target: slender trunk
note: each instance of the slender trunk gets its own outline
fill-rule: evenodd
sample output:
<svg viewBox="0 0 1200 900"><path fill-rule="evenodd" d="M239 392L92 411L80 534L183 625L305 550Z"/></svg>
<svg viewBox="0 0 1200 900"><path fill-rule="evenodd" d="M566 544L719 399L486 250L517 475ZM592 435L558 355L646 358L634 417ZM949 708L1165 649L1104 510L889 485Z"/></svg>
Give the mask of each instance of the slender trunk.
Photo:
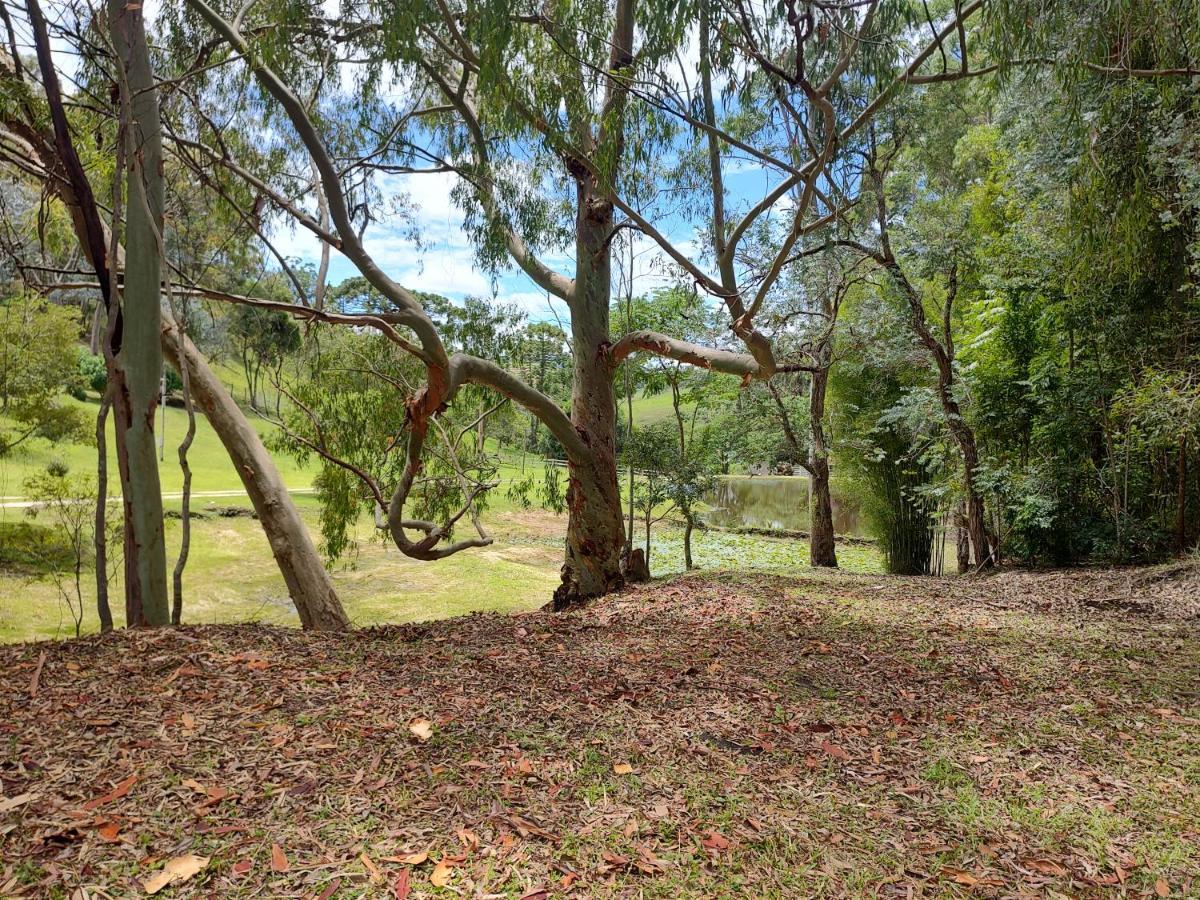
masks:
<svg viewBox="0 0 1200 900"><path fill-rule="evenodd" d="M97 490L94 531L95 570L97 611L101 633L107 633L114 628L108 593L107 542L107 439L106 426L111 400L107 386L101 398L96 424L97 462Z"/></svg>
<svg viewBox="0 0 1200 900"><path fill-rule="evenodd" d="M993 555L991 551L986 525L984 501L975 484L975 474L978 468L978 454L973 431L961 421L961 417L956 402L953 406L953 414L947 409L949 415L959 415L958 426L951 425L951 429L954 434L962 452L964 463L964 478L967 531L971 546L971 563L977 568L989 568L993 563Z"/></svg>
<svg viewBox="0 0 1200 900"><path fill-rule="evenodd" d="M692 546L691 542L694 525L693 515L688 511L685 515L685 525L683 545L684 551L685 570L690 571L694 568L692 553Z"/></svg>
<svg viewBox="0 0 1200 900"><path fill-rule="evenodd" d="M1178 452L1177 523L1176 529L1177 535L1177 551L1182 554L1186 550L1187 538L1187 484L1188 480L1187 439L1185 435L1180 441Z"/></svg>
<svg viewBox="0 0 1200 900"><path fill-rule="evenodd" d="M837 567L830 483L829 455L824 432L825 403L828 381L828 369L820 369L812 373L810 388L810 420L811 442L809 450L810 506L810 564L814 567Z"/></svg>
<svg viewBox="0 0 1200 900"><path fill-rule="evenodd" d="M258 434L191 341L179 332L172 319L164 318L162 345L176 368L186 364L190 376L189 385L195 404L205 415L227 451L256 511L304 628L314 630L346 630L350 624L319 555L278 471Z"/></svg>
<svg viewBox="0 0 1200 900"><path fill-rule="evenodd" d="M616 405L611 368L605 351L609 342L610 250L613 210L611 203L601 198L589 178L582 177L577 186L577 218L576 229L577 265L571 322L574 363L571 417L576 429L590 448L590 458L582 461L568 460L569 482L567 492L568 518L565 559L561 572L562 581L554 596L553 607L558 610L620 588L623 583L620 562L625 535L615 456Z"/></svg>
<svg viewBox="0 0 1200 900"><path fill-rule="evenodd" d="M181 625L183 600L183 574L186 567L190 551L190 505L192 474L187 455L196 433L195 412L191 394L190 373L186 358L180 358L178 362L178 370L181 378L183 402L187 413L188 425L185 435L178 448L178 457L183 477L181 511L181 544L172 575L173 600L171 620L173 625ZM184 321L186 324L186 305L184 311ZM180 334L186 336L186 331L181 329Z"/></svg>
<svg viewBox="0 0 1200 900"><path fill-rule="evenodd" d="M115 360L121 375L115 388L114 411L119 421L118 441L123 433L126 452L118 456L126 515L125 543L126 615L128 626L169 624L170 617L167 594L166 561L161 492L155 445L154 418L158 403L162 358L160 341L161 267L164 188L158 97L151 68L141 5L109 0L110 30L116 51L126 149L126 261L121 306L123 322L121 346Z"/></svg>
<svg viewBox="0 0 1200 900"><path fill-rule="evenodd" d="M337 597L331 581L279 473L258 434L194 345L185 338L181 341L170 315L163 315L161 341L163 351L177 367L187 364L194 400L222 442L249 495L304 627L319 630L345 630L350 623ZM110 296L109 257L119 270L125 252L116 234L101 221L93 193L73 149L59 103L51 105L56 120L53 135L38 142L44 168L56 174L48 183L66 206L81 247L90 264L96 269L106 305ZM44 25L39 32L39 63L44 57L48 100L59 98ZM106 328L105 351L119 341L122 326L120 309L113 304ZM42 22L35 0L31 0L31 16ZM101 495L105 494L105 470L99 470ZM180 350L186 355L186 363L180 363ZM98 459L107 460L103 446Z"/></svg>
<svg viewBox="0 0 1200 900"><path fill-rule="evenodd" d="M966 574L970 569L970 541L968 536L966 508L964 503L960 501L954 516L956 531L956 558L958 574Z"/></svg>

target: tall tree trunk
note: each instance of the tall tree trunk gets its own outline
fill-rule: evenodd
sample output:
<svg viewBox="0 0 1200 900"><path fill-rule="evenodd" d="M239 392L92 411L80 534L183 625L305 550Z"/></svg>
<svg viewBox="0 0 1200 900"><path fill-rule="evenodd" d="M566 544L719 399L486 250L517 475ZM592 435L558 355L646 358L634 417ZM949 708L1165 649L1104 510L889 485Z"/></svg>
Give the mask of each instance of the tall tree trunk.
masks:
<svg viewBox="0 0 1200 900"><path fill-rule="evenodd" d="M963 422L957 402L943 400L950 427L963 455L967 534L971 545L971 563L977 568L989 568L994 562L986 524L984 502L975 483L975 476L979 465L978 452L973 430Z"/></svg>
<svg viewBox="0 0 1200 900"><path fill-rule="evenodd" d="M319 630L344 630L350 623L337 597L331 581L279 473L258 434L190 340L181 340L168 313L162 320L161 347L178 369L180 349L185 353L194 400L220 438L249 495L304 627ZM100 217L95 198L73 151L64 118L49 136L27 126L21 129L33 143L45 170L54 173L49 184L66 206L83 253L97 273L106 303L110 285L108 258L111 254L119 272L125 252ZM47 66L55 89L47 94L58 97L46 39ZM108 322L107 331L118 334L121 322ZM31 16L38 12L36 0L31 0ZM18 121L6 120L5 125L23 125Z"/></svg>
<svg viewBox="0 0 1200 900"><path fill-rule="evenodd" d="M824 430L825 403L828 381L828 369L818 369L812 373L810 387L810 419L811 441L809 452L809 472L811 492L810 507L810 564L814 567L837 567L830 483L829 455Z"/></svg>
<svg viewBox="0 0 1200 900"><path fill-rule="evenodd" d="M568 513L566 556L561 572L561 583L554 595L553 607L557 610L620 588L623 584L620 562L625 538L615 452L616 411L613 375L606 351L609 342L610 250L613 210L611 203L598 196L590 179L583 177L578 183L576 235L577 257L575 293L572 303L573 384L571 414L572 422L591 451L588 461L569 460Z"/></svg>
<svg viewBox="0 0 1200 900"><path fill-rule="evenodd" d="M123 432L126 453L118 455L126 513L125 541L126 611L127 626L168 624L170 620L161 491L155 446L154 425L162 367L160 328L162 237L164 193L162 147L157 93L151 69L141 5L109 0L110 31L116 49L126 152L126 261L121 306L123 328L116 364L120 372L113 409L119 421L118 441Z"/></svg>
<svg viewBox="0 0 1200 900"><path fill-rule="evenodd" d="M94 544L97 611L101 633L107 633L114 628L108 593L107 530L107 435L106 426L111 403L108 387L102 394L96 422L97 464L97 491L94 524Z"/></svg>
<svg viewBox="0 0 1200 900"><path fill-rule="evenodd" d="M195 404L205 415L226 449L258 515L276 561L305 629L334 631L349 629L350 623L319 555L278 471L258 434L190 339L180 334L172 318L163 317L162 345L168 357L177 368L186 364L189 375L189 387Z"/></svg>

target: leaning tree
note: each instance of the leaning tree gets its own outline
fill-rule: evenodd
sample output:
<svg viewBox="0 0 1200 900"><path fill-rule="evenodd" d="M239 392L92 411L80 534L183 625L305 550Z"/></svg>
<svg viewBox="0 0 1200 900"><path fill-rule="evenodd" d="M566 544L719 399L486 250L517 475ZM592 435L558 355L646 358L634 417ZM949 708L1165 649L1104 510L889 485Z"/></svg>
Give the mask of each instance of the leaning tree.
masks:
<svg viewBox="0 0 1200 900"><path fill-rule="evenodd" d="M89 102L76 104L64 96L49 48L55 37L81 49L81 56L95 66L120 98L113 48L105 41L84 41L91 20L66 16L51 24L41 16L36 0L28 0L27 20L46 40L34 40L38 65L31 66L23 59L15 36L21 24L1 6L8 41L0 65L0 85L6 96L0 107L0 164L36 182L65 208L85 259L96 276L95 282L75 283L76 273L47 271L42 260L12 260L29 284L46 291L85 287L100 292L102 323L104 308L114 309L113 284L119 289L125 277L126 248L119 227L113 228L113 206L98 198L119 193L103 181L104 165L83 165L86 142L80 138L84 128L101 148L91 153L113 152L119 110L103 92L76 85ZM165 304L157 327L163 353L178 371L188 371L191 397L217 433L247 491L266 534L275 559L305 628L345 629L349 624L328 574L279 473L262 440ZM98 571L98 602L103 629L112 626L107 609L105 577ZM110 372L118 317L114 313L104 328ZM162 501L143 491L137 495L148 504ZM151 234L153 252L158 253L158 238ZM139 100L149 96L146 91L134 90ZM96 435L104 438L102 417ZM101 471L105 458L101 439Z"/></svg>

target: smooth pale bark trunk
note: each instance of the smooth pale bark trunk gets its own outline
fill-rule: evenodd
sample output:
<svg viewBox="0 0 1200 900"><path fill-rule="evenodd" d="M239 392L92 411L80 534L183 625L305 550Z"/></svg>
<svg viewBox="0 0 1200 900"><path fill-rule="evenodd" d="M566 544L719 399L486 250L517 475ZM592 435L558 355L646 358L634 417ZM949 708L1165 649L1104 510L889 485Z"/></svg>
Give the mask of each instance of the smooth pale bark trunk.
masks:
<svg viewBox="0 0 1200 900"><path fill-rule="evenodd" d="M161 346L177 369L182 363L188 367L190 392L197 408L203 412L226 449L259 517L277 564L305 629L335 631L351 627L328 574L279 473L258 434L188 337L180 334L174 322L164 317Z"/></svg>
<svg viewBox="0 0 1200 900"><path fill-rule="evenodd" d="M120 371L114 390L113 412L117 420L118 443L125 447L118 457L126 515L125 541L126 617L128 627L170 624L162 501L154 429L162 368L160 329L162 236L164 196L162 150L157 91L151 70L141 5L112 0L109 5L110 26L119 65L126 150L126 264L121 299L122 327L115 365Z"/></svg>
<svg viewBox="0 0 1200 900"><path fill-rule="evenodd" d="M558 610L620 588L624 582L620 565L625 536L615 452L616 408L612 369L605 351L609 343L610 249L613 212L611 203L598 197L585 178L578 185L576 234L577 264L571 323L574 360L571 419L590 451L589 458L568 461L569 482L567 492L568 519L565 560L561 572L561 583L554 595L553 607Z"/></svg>
<svg viewBox="0 0 1200 900"><path fill-rule="evenodd" d="M824 432L825 401L828 381L828 370L819 370L812 373L810 389L810 424L811 436L809 470L811 495L810 504L810 564L814 567L837 567L830 483L829 455Z"/></svg>
<svg viewBox="0 0 1200 900"><path fill-rule="evenodd" d="M337 597L331 581L279 473L260 438L197 349L185 338L183 342L194 400L220 438L249 495L272 548L275 559L305 627L322 630L341 630L349 627L349 621ZM66 206L81 248L90 263L95 266L84 205L93 201L81 197L72 181L62 173L63 161L56 154L53 136L48 137L19 121L5 120L6 126L17 127L33 142L44 169L55 174L48 183ZM162 321L161 347L169 359L178 367L180 342L168 313ZM98 597L106 597L106 571L97 571ZM114 242L119 270L124 263L124 247ZM106 456L102 450L97 474L104 477ZM98 244L106 248L111 241L107 229L102 225L105 234Z"/></svg>

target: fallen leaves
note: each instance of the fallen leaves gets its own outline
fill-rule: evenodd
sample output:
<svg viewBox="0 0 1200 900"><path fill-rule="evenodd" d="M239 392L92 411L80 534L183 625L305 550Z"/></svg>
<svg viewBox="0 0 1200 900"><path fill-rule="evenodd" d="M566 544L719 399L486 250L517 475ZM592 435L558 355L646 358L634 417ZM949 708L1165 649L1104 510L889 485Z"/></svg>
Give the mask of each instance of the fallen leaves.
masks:
<svg viewBox="0 0 1200 900"><path fill-rule="evenodd" d="M377 883L383 880L383 873L375 863L371 859L364 850L359 857L365 869L368 871L371 883Z"/></svg>
<svg viewBox="0 0 1200 900"><path fill-rule="evenodd" d="M388 862L395 862L411 866L419 866L428 860L429 856L428 851L421 851L413 853L381 858Z"/></svg>
<svg viewBox="0 0 1200 900"><path fill-rule="evenodd" d="M433 724L430 720L422 718L416 718L411 721L408 726L408 731L421 742L427 742L433 737Z"/></svg>
<svg viewBox="0 0 1200 900"><path fill-rule="evenodd" d="M849 753L840 746L827 740L823 740L820 745L821 750L830 756L841 761L848 761L850 757Z"/></svg>
<svg viewBox="0 0 1200 900"><path fill-rule="evenodd" d="M271 858L270 867L272 871L280 874L288 872L290 868L290 864L288 859L281 846L277 843L273 843L271 850Z"/></svg>
<svg viewBox="0 0 1200 900"><path fill-rule="evenodd" d="M437 862L430 875L430 883L437 887L444 887L450 883L453 865L447 859L443 858Z"/></svg>
<svg viewBox="0 0 1200 900"><path fill-rule="evenodd" d="M142 882L143 889L149 894L154 894L171 884L189 880L208 865L210 859L193 854L186 854L171 859L166 862L162 870Z"/></svg>
<svg viewBox="0 0 1200 900"><path fill-rule="evenodd" d="M33 673L31 677L28 694L31 700L36 699L39 689L41 676L47 657L47 652L43 649L40 653Z"/></svg>
<svg viewBox="0 0 1200 900"><path fill-rule="evenodd" d="M37 798L37 794L31 792L27 792L7 799L0 799L0 814L17 808Z"/></svg>
<svg viewBox="0 0 1200 900"><path fill-rule="evenodd" d="M1062 876L1067 874L1066 868L1053 860L1041 858L1026 858L1021 861L1025 867L1040 874L1054 876Z"/></svg>
<svg viewBox="0 0 1200 900"><path fill-rule="evenodd" d="M122 780L109 792L85 803L83 807L88 812L126 796L138 780L138 775L135 773Z"/></svg>
<svg viewBox="0 0 1200 900"><path fill-rule="evenodd" d="M741 896L771 896L773 872L821 856L814 874L834 894L850 870L871 896L1083 894L1124 885L1131 895L1189 896L1194 855L1179 863L1150 848L1194 841L1195 801L1174 770L1148 767L1169 755L1185 772L1197 757L1187 741L1195 705L1178 674L1197 671L1195 645L1178 629L1089 623L1097 639L1045 642L1062 629L1059 619L1010 617L1004 595L976 604L985 582L886 580L875 606L863 606L861 586L836 579L804 582L724 576L632 590L565 617L532 612L526 637L512 642L513 620L494 615L319 638L280 628L195 628L148 643L144 633L53 646L35 702L26 693L40 647L0 648L0 736L6 751L0 788L0 840L15 857L47 861L35 893L67 878L117 897L166 872L163 859L186 848L213 857L205 871L161 894L336 897L351 893L408 900L447 889L467 895L492 889L506 871L519 875L500 889L516 895L663 894L676 887L670 869L736 876ZM1137 820L1103 853L1087 854L1061 814L1084 808L1102 819L1138 808L1152 790L1163 820ZM988 841L966 846L948 798L970 783L988 801L976 826ZM146 846L167 854L120 883L109 860L137 858ZM1126 662L1162 658L1154 676L1129 677ZM167 688L130 705L136 687L166 679ZM1084 734L1113 738L1081 756ZM984 675L1004 670L1014 685L1000 696L1002 682ZM0 897L14 890L0 863ZM1055 726L1030 737L1029 722ZM798 669L796 646L812 646Z"/></svg>

